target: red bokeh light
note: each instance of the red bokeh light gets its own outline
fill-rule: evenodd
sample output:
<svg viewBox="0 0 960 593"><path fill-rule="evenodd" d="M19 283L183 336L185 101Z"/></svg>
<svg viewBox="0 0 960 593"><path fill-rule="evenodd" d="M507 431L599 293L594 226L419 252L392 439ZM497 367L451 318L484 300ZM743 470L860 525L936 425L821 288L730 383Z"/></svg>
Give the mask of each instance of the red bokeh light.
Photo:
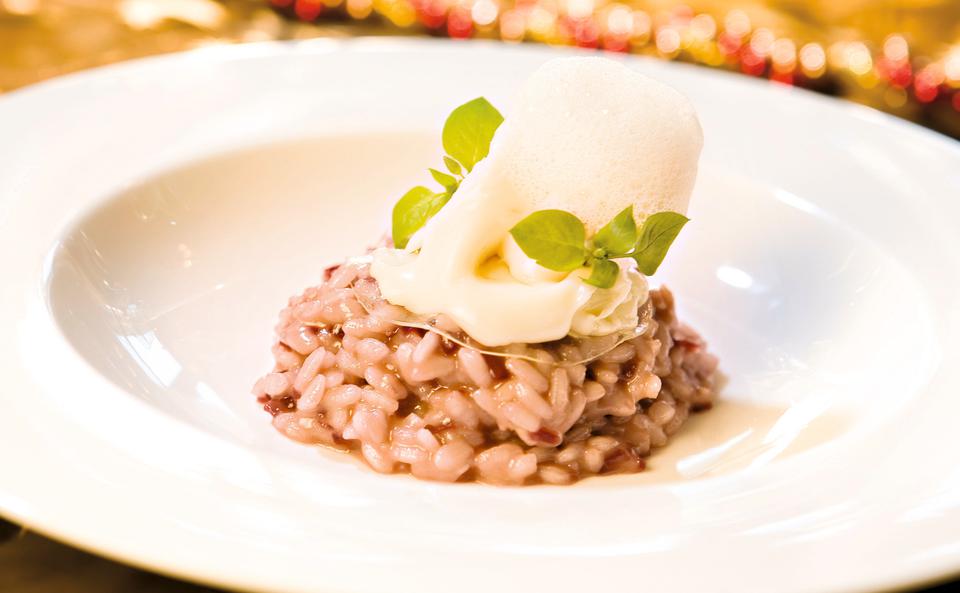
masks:
<svg viewBox="0 0 960 593"><path fill-rule="evenodd" d="M629 48L629 38L625 36L608 35L603 38L603 48L609 51L616 52L626 52Z"/></svg>
<svg viewBox="0 0 960 593"><path fill-rule="evenodd" d="M574 42L577 46L587 48L597 48L599 45L599 29L592 19L589 18L585 19L577 19L571 23Z"/></svg>
<svg viewBox="0 0 960 593"><path fill-rule="evenodd" d="M741 64L741 69L744 73L755 76L759 76L763 74L766 68L766 60L762 57L753 52L749 46L745 46L740 54Z"/></svg>
<svg viewBox="0 0 960 593"><path fill-rule="evenodd" d="M447 31L451 38L469 38L473 32L473 21L470 11L460 7L452 9L447 18Z"/></svg>
<svg viewBox="0 0 960 593"><path fill-rule="evenodd" d="M723 55L730 56L734 56L740 49L743 44L742 38L725 32L720 34L717 40L718 48Z"/></svg>
<svg viewBox="0 0 960 593"><path fill-rule="evenodd" d="M297 17L306 21L311 21L316 19L323 11L323 5L321 0L295 0L294 11Z"/></svg>
<svg viewBox="0 0 960 593"><path fill-rule="evenodd" d="M422 24L428 28L435 29L442 27L446 20L446 6L441 2L433 0L422 0L414 3L415 8L419 19Z"/></svg>
<svg viewBox="0 0 960 593"><path fill-rule="evenodd" d="M774 72L770 77L771 80L785 84L790 85L794 85L794 74L791 72Z"/></svg>
<svg viewBox="0 0 960 593"><path fill-rule="evenodd" d="M880 58L877 62L877 71L880 76L888 80L892 85L900 88L904 88L910 85L912 78L912 69L908 60L892 60L888 58Z"/></svg>

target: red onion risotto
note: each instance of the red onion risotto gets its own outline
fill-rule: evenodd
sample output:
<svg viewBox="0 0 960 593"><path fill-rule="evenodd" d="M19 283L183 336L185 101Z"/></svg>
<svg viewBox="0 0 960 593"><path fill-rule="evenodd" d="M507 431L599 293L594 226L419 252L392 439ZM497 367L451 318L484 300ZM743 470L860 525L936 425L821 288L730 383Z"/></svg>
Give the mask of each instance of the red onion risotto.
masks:
<svg viewBox="0 0 960 593"><path fill-rule="evenodd" d="M592 475L643 471L646 456L680 429L690 413L711 408L717 362L697 333L676 320L672 294L664 287L649 294L646 331L588 362L565 363L584 359L573 341L518 346L504 357L483 353L443 336L458 331L449 320L439 318L440 332L397 326L382 300L384 311L364 307L380 294L366 264L350 263L329 270L324 283L292 298L281 313L274 348L275 369L255 383L254 392L279 431L298 442L331 446L359 454L374 470L386 473L407 471L420 478L443 481L479 481L501 485L568 484Z"/></svg>

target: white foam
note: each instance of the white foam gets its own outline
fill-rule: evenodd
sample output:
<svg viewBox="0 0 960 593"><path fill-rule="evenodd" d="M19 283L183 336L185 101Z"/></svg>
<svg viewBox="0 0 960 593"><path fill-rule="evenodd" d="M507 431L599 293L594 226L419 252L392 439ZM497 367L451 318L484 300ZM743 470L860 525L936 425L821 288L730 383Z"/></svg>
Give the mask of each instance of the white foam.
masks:
<svg viewBox="0 0 960 593"><path fill-rule="evenodd" d="M546 63L524 84L516 108L510 113L492 148L513 184L515 197L529 203L530 211L555 207L575 213L594 231L627 206L633 204L638 221L654 212L669 210L685 214L697 171L697 163L702 144L702 131L690 100L672 88L632 70L617 61L596 57L557 59Z"/></svg>

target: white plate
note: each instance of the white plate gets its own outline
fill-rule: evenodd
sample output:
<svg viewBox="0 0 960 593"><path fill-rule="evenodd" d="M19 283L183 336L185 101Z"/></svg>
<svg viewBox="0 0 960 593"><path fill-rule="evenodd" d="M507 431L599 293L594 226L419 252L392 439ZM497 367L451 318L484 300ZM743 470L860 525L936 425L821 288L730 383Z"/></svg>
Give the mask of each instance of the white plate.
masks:
<svg viewBox="0 0 960 593"><path fill-rule="evenodd" d="M0 350L3 513L45 533L150 568L222 585L273 591L392 593L489 590L744 592L866 591L937 578L960 568L960 466L958 462L960 151L951 141L869 110L740 77L634 58L628 63L679 88L697 104L707 139L691 225L665 266L683 315L706 334L731 380L715 410L696 417L673 444L653 455L644 474L592 479L572 487L500 488L471 484L443 485L374 473L340 456L289 443L275 433L247 389L270 364L271 328L284 299L318 280L325 264L360 250L383 232L389 203L439 161L439 125L450 108L481 93L503 107L521 79L558 50L452 43L363 40L228 47L130 63L53 81L0 100Z"/></svg>

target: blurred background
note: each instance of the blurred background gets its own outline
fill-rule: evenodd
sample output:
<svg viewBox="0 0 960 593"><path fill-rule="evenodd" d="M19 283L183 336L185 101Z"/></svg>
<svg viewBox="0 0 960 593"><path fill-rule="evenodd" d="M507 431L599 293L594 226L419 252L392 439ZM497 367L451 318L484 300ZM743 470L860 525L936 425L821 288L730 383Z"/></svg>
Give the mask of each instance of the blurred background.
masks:
<svg viewBox="0 0 960 593"><path fill-rule="evenodd" d="M119 60L210 45L282 39L368 35L391 35L497 39L507 43L540 43L589 47L608 51L637 53L732 71L834 95L886 111L960 139L960 0L303 0L0 0L0 93L59 74Z"/></svg>
<svg viewBox="0 0 960 593"><path fill-rule="evenodd" d="M960 0L258 0L0 0L0 94L68 72L127 59L218 44L324 37L390 35L496 39L506 43L537 43L578 46L616 52L627 52L692 63L770 80L772 84L794 85L868 105L960 139ZM0 591L36 593L206 592L211 590L140 571L56 543L0 519Z"/></svg>

